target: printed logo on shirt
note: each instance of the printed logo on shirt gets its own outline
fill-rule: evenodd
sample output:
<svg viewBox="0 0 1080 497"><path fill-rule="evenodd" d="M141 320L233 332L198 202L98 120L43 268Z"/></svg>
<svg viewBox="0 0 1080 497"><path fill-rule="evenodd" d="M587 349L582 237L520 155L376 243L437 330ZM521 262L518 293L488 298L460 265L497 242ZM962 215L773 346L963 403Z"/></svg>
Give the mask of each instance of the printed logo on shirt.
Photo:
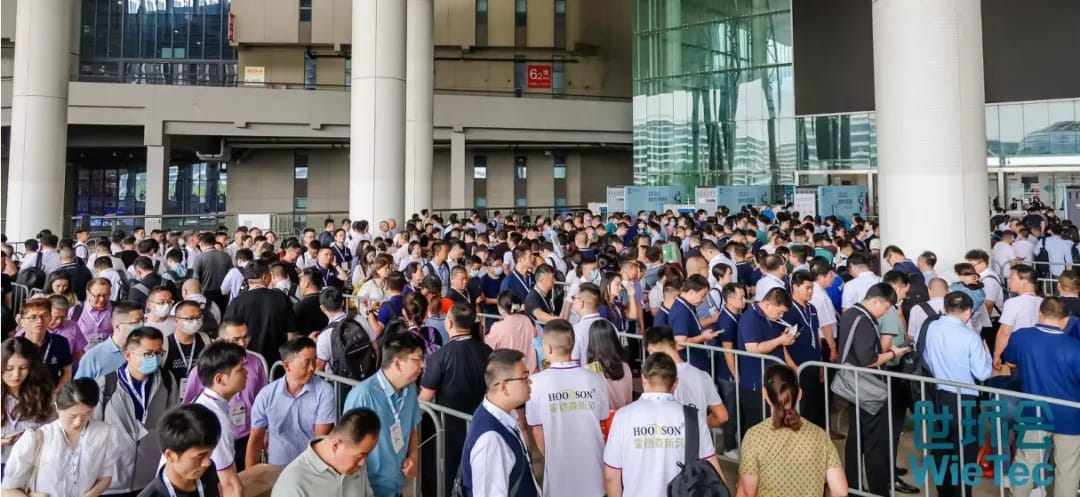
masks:
<svg viewBox="0 0 1080 497"><path fill-rule="evenodd" d="M685 445L685 439L683 434L685 425L666 425L656 423L648 425L634 426L632 429L635 449L682 449Z"/></svg>
<svg viewBox="0 0 1080 497"><path fill-rule="evenodd" d="M563 391L548 393L550 413L563 413L577 411L588 411L595 410L596 403L595 398L596 394L595 389L591 390L580 390L568 389Z"/></svg>

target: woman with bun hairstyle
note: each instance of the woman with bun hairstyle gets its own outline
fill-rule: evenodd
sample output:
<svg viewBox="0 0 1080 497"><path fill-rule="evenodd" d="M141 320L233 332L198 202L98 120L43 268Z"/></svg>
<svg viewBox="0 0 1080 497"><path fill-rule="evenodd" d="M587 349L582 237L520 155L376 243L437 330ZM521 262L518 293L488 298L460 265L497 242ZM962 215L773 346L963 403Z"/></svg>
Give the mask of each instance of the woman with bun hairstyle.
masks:
<svg viewBox="0 0 1080 497"><path fill-rule="evenodd" d="M773 365L765 371L763 394L772 416L748 430L742 444L737 497L818 497L822 495L822 489L827 483L830 497L848 496L848 483L837 451L828 434L814 423L805 422L796 410L801 394L797 377L794 371L785 365Z"/></svg>

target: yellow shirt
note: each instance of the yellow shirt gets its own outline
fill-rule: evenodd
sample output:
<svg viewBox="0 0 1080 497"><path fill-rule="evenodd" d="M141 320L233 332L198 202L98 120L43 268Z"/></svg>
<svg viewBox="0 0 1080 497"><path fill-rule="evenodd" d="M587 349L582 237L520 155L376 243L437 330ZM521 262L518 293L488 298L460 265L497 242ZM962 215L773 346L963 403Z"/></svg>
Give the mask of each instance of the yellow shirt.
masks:
<svg viewBox="0 0 1080 497"><path fill-rule="evenodd" d="M842 467L836 448L828 435L819 427L803 419L802 425L797 432L787 428L774 429L770 418L749 429L743 441L739 471L740 475L756 475L758 479L758 497L821 497L825 483L826 469Z"/></svg>

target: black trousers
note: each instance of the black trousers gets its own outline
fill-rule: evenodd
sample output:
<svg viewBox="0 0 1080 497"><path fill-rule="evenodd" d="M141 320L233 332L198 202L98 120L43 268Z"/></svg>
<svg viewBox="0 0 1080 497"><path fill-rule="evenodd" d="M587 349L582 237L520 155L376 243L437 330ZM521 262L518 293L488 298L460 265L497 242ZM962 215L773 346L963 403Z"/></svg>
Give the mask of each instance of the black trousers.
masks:
<svg viewBox="0 0 1080 497"><path fill-rule="evenodd" d="M819 380L821 377L821 368L812 367L808 367L800 375L799 381L802 392L802 399L800 405L800 412L801 416L824 430L826 426L826 400L824 383Z"/></svg>
<svg viewBox="0 0 1080 497"><path fill-rule="evenodd" d="M455 478L458 472L467 433L466 421L446 415L443 419L444 424L443 433L445 446L444 461L445 466L444 485L446 495L450 495ZM421 441L427 441L421 448L421 466L420 477L421 493L425 496L437 494L438 473L437 469L438 459L435 426L430 416L424 416L421 425Z"/></svg>
<svg viewBox="0 0 1080 497"><path fill-rule="evenodd" d="M977 461L978 451L978 441L962 445L963 435L962 420L966 415L961 408L958 414L958 405L964 401L978 402L977 396L969 395L960 395L956 393L942 390L936 390L936 409L940 410L949 405L949 410L954 414L948 424L947 440L949 447L931 451L935 464L947 464L946 474L943 483L937 487L939 497L971 497L973 488L962 485L962 475L955 476L960 484L952 485L953 473L951 469L952 457L962 455L962 461L964 465ZM936 439L930 443L939 443L944 441ZM957 467L963 468L957 458ZM977 411L970 415L978 416Z"/></svg>
<svg viewBox="0 0 1080 497"><path fill-rule="evenodd" d="M728 421L722 426L723 434L723 447L716 450L719 454L738 447L737 437L739 432L737 423L738 407L735 397L735 392L738 387L736 383L732 380L717 379L716 384L724 405L728 413Z"/></svg>
<svg viewBox="0 0 1080 497"><path fill-rule="evenodd" d="M905 423L907 411L914 408L914 400L912 394L912 387L910 382L906 380L896 378L892 378L890 390L892 399L891 413L892 419L893 437L892 441L893 455L893 460L896 461L899 449L899 442ZM890 371L902 372L900 366L889 367ZM930 386L927 388L934 388Z"/></svg>
<svg viewBox="0 0 1080 497"><path fill-rule="evenodd" d="M862 410L857 417L856 408L853 403L849 408L849 420L845 451L845 469L850 489L862 490L877 495L891 495L892 482L890 478L893 456L889 449L889 441L888 422L891 415L887 407L882 407L875 415ZM858 462L861 458L862 466L868 485L864 485Z"/></svg>
<svg viewBox="0 0 1080 497"><path fill-rule="evenodd" d="M739 404L741 417L739 427L739 434L740 440L744 438L749 429L763 421L766 415L766 406L763 406L763 399L761 390L751 390L740 387L739 398Z"/></svg>
<svg viewBox="0 0 1080 497"><path fill-rule="evenodd" d="M234 448L235 452L235 464L237 472L243 471L246 467L246 451L250 435L235 440Z"/></svg>

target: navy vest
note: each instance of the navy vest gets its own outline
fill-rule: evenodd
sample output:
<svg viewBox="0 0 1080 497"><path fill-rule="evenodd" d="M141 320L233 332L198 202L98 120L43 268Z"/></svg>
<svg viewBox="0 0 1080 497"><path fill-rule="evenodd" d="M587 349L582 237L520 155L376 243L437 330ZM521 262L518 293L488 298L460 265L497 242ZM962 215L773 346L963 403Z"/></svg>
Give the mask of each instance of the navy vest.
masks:
<svg viewBox="0 0 1080 497"><path fill-rule="evenodd" d="M471 452L476 442L480 436L490 431L496 432L513 451L515 455L515 461L508 478L507 489L512 489L519 480L517 493L508 497L538 497L538 492L532 476L528 458L521 441L518 436L504 425L482 405L475 411L464 446L460 470L463 490L466 497L472 497L472 483Z"/></svg>

